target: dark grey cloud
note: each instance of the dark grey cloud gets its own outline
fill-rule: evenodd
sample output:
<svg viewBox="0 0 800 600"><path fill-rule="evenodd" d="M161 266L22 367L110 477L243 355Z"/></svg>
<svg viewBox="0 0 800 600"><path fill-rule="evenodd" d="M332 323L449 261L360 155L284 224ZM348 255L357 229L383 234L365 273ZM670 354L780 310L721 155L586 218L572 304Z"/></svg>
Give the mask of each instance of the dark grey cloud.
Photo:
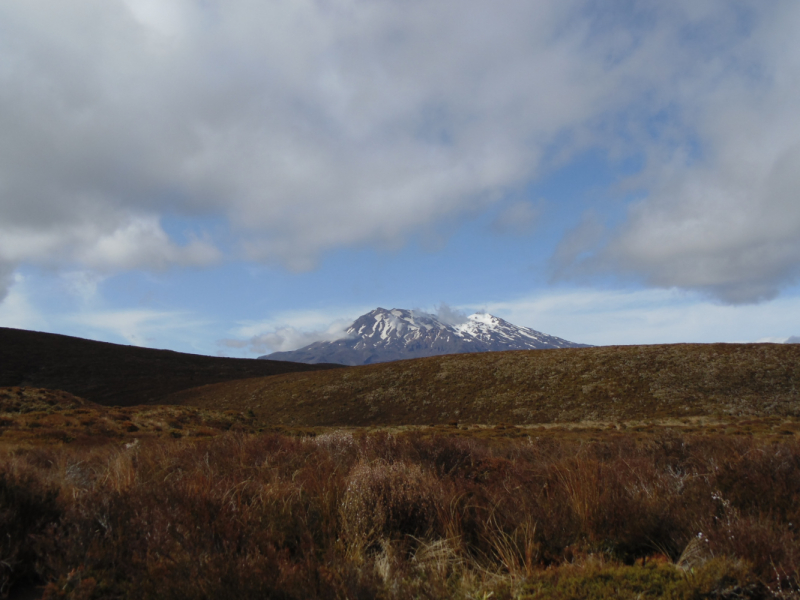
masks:
<svg viewBox="0 0 800 600"><path fill-rule="evenodd" d="M13 279L14 266L7 263L0 262L0 301L1 303L6 296L12 283Z"/></svg>

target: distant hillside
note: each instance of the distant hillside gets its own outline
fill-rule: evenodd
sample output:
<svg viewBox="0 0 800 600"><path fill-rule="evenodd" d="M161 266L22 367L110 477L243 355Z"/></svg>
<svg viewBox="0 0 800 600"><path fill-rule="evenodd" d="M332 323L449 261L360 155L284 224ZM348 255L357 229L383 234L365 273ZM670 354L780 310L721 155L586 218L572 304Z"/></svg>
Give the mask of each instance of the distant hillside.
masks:
<svg viewBox="0 0 800 600"><path fill-rule="evenodd" d="M121 438L175 438L187 436L201 437L214 435L228 431L253 432L248 415L170 405L141 405L126 407L108 407L88 401L63 391L29 387L0 387L0 433L4 445L16 443L58 443L77 441L81 444L100 445L111 442L118 443Z"/></svg>
<svg viewBox="0 0 800 600"><path fill-rule="evenodd" d="M498 317L484 313L473 314L458 323L446 323L432 314L404 309L387 310L380 307L356 319L342 338L334 341L319 341L294 351L276 352L259 358L310 363L337 363L347 365L362 365L406 359L452 354L515 350L587 347L583 344L578 344L528 328L514 325Z"/></svg>
<svg viewBox="0 0 800 600"><path fill-rule="evenodd" d="M212 357L98 342L67 336L6 328L0 328L0 387L21 386L62 390L100 404L126 406L158 402L166 395L195 386L250 377L258 377L293 372L334 368L340 365L311 365L286 362Z"/></svg>
<svg viewBox="0 0 800 600"><path fill-rule="evenodd" d="M800 415L800 346L767 344L672 345L628 346L450 355L311 373L300 373L205 386L170 396L166 401L201 407L254 411L259 421L266 424L330 425L431 424L451 422L528 424L590 420L618 420L715 415L721 416Z"/></svg>

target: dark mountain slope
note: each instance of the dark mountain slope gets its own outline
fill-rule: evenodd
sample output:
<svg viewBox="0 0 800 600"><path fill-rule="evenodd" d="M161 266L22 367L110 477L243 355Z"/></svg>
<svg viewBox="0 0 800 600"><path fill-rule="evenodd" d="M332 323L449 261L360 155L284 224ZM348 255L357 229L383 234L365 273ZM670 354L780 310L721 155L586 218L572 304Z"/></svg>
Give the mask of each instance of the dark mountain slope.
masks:
<svg viewBox="0 0 800 600"><path fill-rule="evenodd" d="M0 387L21 386L62 390L100 404L125 406L159 402L162 397L180 390L206 384L252 377L258 377L293 372L335 368L340 365L311 365L277 361L222 358L112 344L61 335L6 328L0 328Z"/></svg>

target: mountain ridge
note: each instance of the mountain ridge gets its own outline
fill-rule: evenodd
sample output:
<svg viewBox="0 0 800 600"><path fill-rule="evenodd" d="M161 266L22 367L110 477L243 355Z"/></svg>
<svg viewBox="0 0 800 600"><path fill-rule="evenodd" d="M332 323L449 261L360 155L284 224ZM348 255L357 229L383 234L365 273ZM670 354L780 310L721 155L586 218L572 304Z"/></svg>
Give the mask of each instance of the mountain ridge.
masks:
<svg viewBox="0 0 800 600"><path fill-rule="evenodd" d="M262 359L298 362L307 364L336 363L353 366L432 356L497 351L589 347L584 344L578 344L525 327L520 327L488 313L477 313L451 323L432 314L411 310L394 308L390 310L379 307L355 320L346 331L346 336L336 340L315 342L297 350L278 352L258 357Z"/></svg>

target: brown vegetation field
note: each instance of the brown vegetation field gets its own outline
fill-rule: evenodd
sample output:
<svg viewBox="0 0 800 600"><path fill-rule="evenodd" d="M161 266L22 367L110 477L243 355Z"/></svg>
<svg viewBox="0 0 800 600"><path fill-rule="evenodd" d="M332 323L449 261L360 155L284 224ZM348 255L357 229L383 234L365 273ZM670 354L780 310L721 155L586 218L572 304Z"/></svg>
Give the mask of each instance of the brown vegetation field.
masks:
<svg viewBox="0 0 800 600"><path fill-rule="evenodd" d="M0 443L0 596L13 598L78 599L133 598L152 599L333 599L480 598L532 600L550 598L798 598L800 557L796 524L800 518L800 446L794 436L732 436L721 433L697 435L661 428L635 436L609 432L560 436L551 427L544 436L466 438L429 428L406 432L332 430L304 436L231 432L191 437L158 437L125 430L104 445L48 440Z"/></svg>
<svg viewBox="0 0 800 600"><path fill-rule="evenodd" d="M442 356L310 373L298 373L210 385L173 394L164 401L184 405L253 412L262 425L340 426L345 425L428 425L455 422L473 424L534 424L590 421L609 422L644 420L689 420L701 417L749 419L771 416L800 417L800 345L754 344L687 344L522 351Z"/></svg>
<svg viewBox="0 0 800 600"><path fill-rule="evenodd" d="M460 600L782 598L800 598L800 421L797 390L800 346L677 345L459 355L308 373L282 374L196 388L171 396L176 405L104 406L64 391L16 386L0 390L0 598L92 600L111 599L456 599Z"/></svg>
<svg viewBox="0 0 800 600"><path fill-rule="evenodd" d="M166 437L177 438L210 436L226 431L255 432L251 418L240 413L213 411L195 408L164 405L151 405L128 407L107 407L78 398L66 392L34 388L0 388L0 445L39 445L43 443L77 443L81 445L101 445L133 436L137 440Z"/></svg>
<svg viewBox="0 0 800 600"><path fill-rule="evenodd" d="M333 365L316 365L249 359L220 358L106 343L67 336L0 327L0 387L20 386L61 390L100 404L126 406L160 402L163 397L180 390L200 385L250 377L266 376L283 373L333 368Z"/></svg>

